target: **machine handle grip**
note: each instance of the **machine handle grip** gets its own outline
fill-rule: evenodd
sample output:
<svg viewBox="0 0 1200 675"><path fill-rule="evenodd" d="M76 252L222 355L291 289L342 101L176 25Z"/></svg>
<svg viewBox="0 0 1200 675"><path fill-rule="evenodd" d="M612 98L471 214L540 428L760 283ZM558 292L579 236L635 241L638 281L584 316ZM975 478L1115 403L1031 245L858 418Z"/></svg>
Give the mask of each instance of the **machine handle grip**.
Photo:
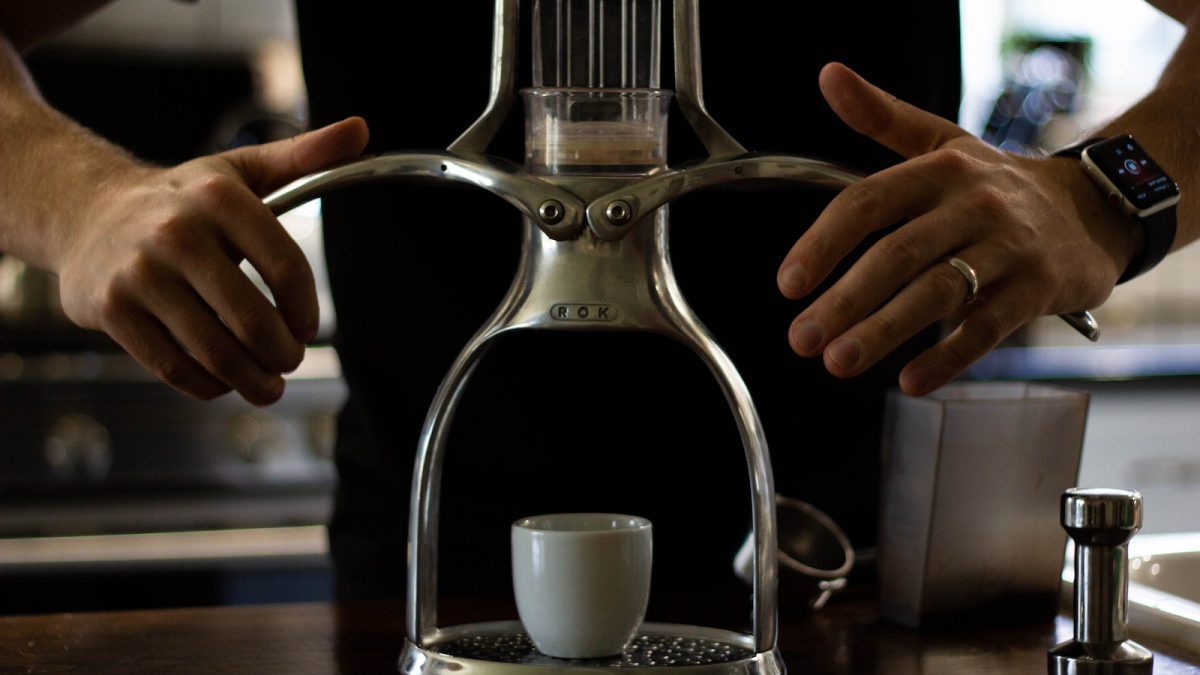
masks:
<svg viewBox="0 0 1200 675"><path fill-rule="evenodd" d="M751 181L774 182L783 181L830 188L840 190L862 179L865 174L843 166L798 155L773 155L749 153L730 159L704 161L691 166L683 165L598 197L586 206L587 222L598 238L605 240L618 240L628 232L629 226L660 207L696 190L724 184ZM1082 311L1058 315L1085 338L1094 342L1100 338L1100 325L1089 311Z"/></svg>
<svg viewBox="0 0 1200 675"><path fill-rule="evenodd" d="M627 226L664 205L694 191L718 185L750 181L785 181L841 189L861 179L864 174L842 166L802 156L747 153L731 159L709 160L694 165L683 165L649 177L594 199L587 207L587 220L594 233L602 240L618 240L629 230ZM621 201L629 208L609 208ZM614 221L614 213L621 216Z"/></svg>
<svg viewBox="0 0 1200 675"><path fill-rule="evenodd" d="M465 156L448 152L399 153L376 156L306 176L269 195L263 202L277 215L339 188L383 180L448 181L474 185L497 195L518 209L552 239L563 240L576 236L583 227L584 206L581 200L572 193L526 173L517 166L495 158L482 156Z"/></svg>

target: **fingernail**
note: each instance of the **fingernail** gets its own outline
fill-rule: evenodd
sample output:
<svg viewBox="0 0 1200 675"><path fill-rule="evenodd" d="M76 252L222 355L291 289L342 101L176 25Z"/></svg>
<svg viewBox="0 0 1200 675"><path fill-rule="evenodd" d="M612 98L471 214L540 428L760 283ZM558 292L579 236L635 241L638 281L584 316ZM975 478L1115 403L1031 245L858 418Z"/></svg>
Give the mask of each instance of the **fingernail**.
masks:
<svg viewBox="0 0 1200 675"><path fill-rule="evenodd" d="M861 342L856 338L841 338L832 343L826 352L829 357L836 365L845 370L852 371L859 362L861 353Z"/></svg>
<svg viewBox="0 0 1200 675"><path fill-rule="evenodd" d="M798 264L794 264L787 267L780 272L778 279L778 284L783 291L793 294L799 294L805 291L807 287L807 278L802 266Z"/></svg>
<svg viewBox="0 0 1200 675"><path fill-rule="evenodd" d="M310 323L307 323L305 328L303 329L300 341L303 345L311 342L316 338L320 328L319 321L314 321Z"/></svg>
<svg viewBox="0 0 1200 675"><path fill-rule="evenodd" d="M318 313L312 313L302 318L288 320L288 326L291 331L293 336L302 346L313 341L319 332L320 328L320 321Z"/></svg>
<svg viewBox="0 0 1200 675"><path fill-rule="evenodd" d="M269 381L266 387L266 392L272 401L277 400L282 396L285 388L285 382L282 377L276 376Z"/></svg>
<svg viewBox="0 0 1200 675"><path fill-rule="evenodd" d="M798 351L806 354L810 354L815 351L820 344L823 338L823 332L819 323L812 319L805 319L795 325L792 331L792 338L794 346Z"/></svg>
<svg viewBox="0 0 1200 675"><path fill-rule="evenodd" d="M283 374L289 374L295 371L301 364L306 354L306 348L304 344L299 344L297 351L290 359L289 358L281 369Z"/></svg>
<svg viewBox="0 0 1200 675"><path fill-rule="evenodd" d="M928 374L922 370L913 368L902 373L900 379L901 388L908 394L918 396L924 395L926 385L928 381Z"/></svg>

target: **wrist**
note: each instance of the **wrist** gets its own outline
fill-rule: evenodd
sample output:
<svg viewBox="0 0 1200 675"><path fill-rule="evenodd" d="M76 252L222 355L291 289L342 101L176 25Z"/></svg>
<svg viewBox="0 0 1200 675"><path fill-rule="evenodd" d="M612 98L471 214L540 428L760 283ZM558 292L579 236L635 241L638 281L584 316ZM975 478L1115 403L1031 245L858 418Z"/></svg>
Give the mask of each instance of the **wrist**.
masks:
<svg viewBox="0 0 1200 675"><path fill-rule="evenodd" d="M1111 284L1115 285L1139 254L1144 246L1143 230L1131 217L1115 209L1087 175L1081 170L1077 160L1067 157L1050 157L1039 160L1046 168L1050 180L1061 187L1064 197L1063 207L1069 216L1076 218L1092 241L1107 254L1111 264L1104 272Z"/></svg>
<svg viewBox="0 0 1200 675"><path fill-rule="evenodd" d="M39 237L42 245L39 254L43 266L58 274L76 250L87 248L104 229L117 224L107 214L127 199L126 195L157 169L141 163L122 149L80 127L70 120L63 118L59 133L44 146L48 163L40 167L45 186L43 197L51 197L39 219L43 232Z"/></svg>

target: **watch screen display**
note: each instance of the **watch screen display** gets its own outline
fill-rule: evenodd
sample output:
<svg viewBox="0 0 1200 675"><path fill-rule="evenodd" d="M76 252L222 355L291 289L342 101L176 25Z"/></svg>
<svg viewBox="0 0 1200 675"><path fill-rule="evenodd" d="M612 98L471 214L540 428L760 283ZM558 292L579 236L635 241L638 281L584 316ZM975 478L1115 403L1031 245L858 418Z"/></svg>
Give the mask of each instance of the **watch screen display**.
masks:
<svg viewBox="0 0 1200 675"><path fill-rule="evenodd" d="M1144 210L1180 193L1177 185L1149 156L1131 136L1126 135L1109 139L1089 147L1087 153L1090 159L1121 192L1128 202L1137 210Z"/></svg>

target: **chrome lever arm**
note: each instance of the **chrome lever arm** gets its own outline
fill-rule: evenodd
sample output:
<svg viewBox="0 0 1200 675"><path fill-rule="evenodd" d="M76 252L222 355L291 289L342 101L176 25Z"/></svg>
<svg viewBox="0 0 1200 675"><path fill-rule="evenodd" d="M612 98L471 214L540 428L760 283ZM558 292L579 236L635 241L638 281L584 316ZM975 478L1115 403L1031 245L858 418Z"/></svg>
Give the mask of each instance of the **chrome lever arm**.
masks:
<svg viewBox="0 0 1200 675"><path fill-rule="evenodd" d="M668 170L599 197L587 205L587 220L592 230L600 239L612 241L622 238L628 230L626 224L636 222L648 213L688 193L708 187L730 183L756 180L767 181L785 181L841 189L861 179L863 174L838 165L801 156L744 154L732 159L708 160L698 164ZM619 216L614 222L614 214Z"/></svg>
<svg viewBox="0 0 1200 675"><path fill-rule="evenodd" d="M460 182L477 186L495 194L516 207L548 236L556 240L571 239L583 229L584 203L574 194L529 174L512 164L489 156L464 156L448 152L425 153L401 153L381 155L312 174L296 181L267 197L264 202L278 215L337 188L388 179L404 179Z"/></svg>
<svg viewBox="0 0 1200 675"><path fill-rule="evenodd" d="M483 153L508 114L515 99L515 65L518 59L518 31L519 21L518 0L495 0L492 60L489 100L482 115L447 148L455 153Z"/></svg>
<svg viewBox="0 0 1200 675"><path fill-rule="evenodd" d="M586 206L587 222L599 239L611 241L620 239L629 231L628 224L635 223L646 214L686 194L707 187L743 181L786 181L838 189L851 185L865 176L860 172L834 164L801 156L746 154L732 159L708 160L692 166L684 166L661 173L596 198ZM1090 341L1098 341L1101 327L1088 310L1058 315L1061 319Z"/></svg>
<svg viewBox="0 0 1200 675"><path fill-rule="evenodd" d="M675 0L673 13L676 99L684 116L701 141L710 157L723 158L744 154L747 150L709 115L704 103L701 65L698 0Z"/></svg>

